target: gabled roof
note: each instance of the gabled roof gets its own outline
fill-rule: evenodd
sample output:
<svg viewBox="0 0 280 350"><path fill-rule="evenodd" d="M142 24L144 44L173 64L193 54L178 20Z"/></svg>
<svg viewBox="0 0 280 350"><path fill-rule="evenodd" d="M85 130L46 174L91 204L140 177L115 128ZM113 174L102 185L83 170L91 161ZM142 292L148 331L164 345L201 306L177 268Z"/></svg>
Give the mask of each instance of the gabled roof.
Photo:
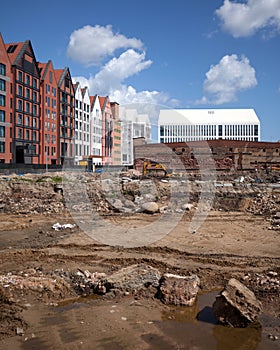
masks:
<svg viewBox="0 0 280 350"><path fill-rule="evenodd" d="M69 71L68 67L63 68L65 69L55 69L55 76L58 83L58 87L60 87L61 86L63 81L65 77Z"/></svg>
<svg viewBox="0 0 280 350"><path fill-rule="evenodd" d="M29 47L32 55L37 66L38 71L38 75L40 75L39 69L37 63L33 48L30 40L26 40L25 42L21 42L9 43L5 44L6 50L9 57L12 65L18 65L20 64L20 60L24 54L28 47Z"/></svg>
<svg viewBox="0 0 280 350"><path fill-rule="evenodd" d="M91 108L93 106L97 97L97 95L93 96L90 96L90 100Z"/></svg>
<svg viewBox="0 0 280 350"><path fill-rule="evenodd" d="M74 92L76 93L77 90L80 84L81 83L77 82L73 84L74 86Z"/></svg>
<svg viewBox="0 0 280 350"><path fill-rule="evenodd" d="M108 96L102 97L103 96L98 96L100 105L102 112L103 112L106 106L107 101L109 97Z"/></svg>
<svg viewBox="0 0 280 350"><path fill-rule="evenodd" d="M47 63L45 63L37 62L41 75L41 80L44 81L48 72L48 71L52 70L53 72L55 71L53 67L52 62L50 59ZM55 74L53 74L53 78L55 81L56 83L56 78Z"/></svg>
<svg viewBox="0 0 280 350"><path fill-rule="evenodd" d="M11 62L10 59L9 55L7 54L6 49L5 43L1 33L0 31L0 48L3 48L3 50L1 50L5 55L9 63Z"/></svg>

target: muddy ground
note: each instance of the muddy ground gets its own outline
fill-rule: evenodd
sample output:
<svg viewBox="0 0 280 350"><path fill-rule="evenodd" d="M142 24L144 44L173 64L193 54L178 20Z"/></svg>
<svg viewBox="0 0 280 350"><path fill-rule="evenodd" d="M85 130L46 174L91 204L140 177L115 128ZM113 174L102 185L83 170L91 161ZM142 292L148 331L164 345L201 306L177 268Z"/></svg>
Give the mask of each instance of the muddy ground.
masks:
<svg viewBox="0 0 280 350"><path fill-rule="evenodd" d="M265 217L241 211L230 211L212 210L205 221L196 233L192 234L187 230L192 216L191 210L186 212L174 230L160 240L146 247L126 248L109 246L93 240L77 226L56 232L51 226L57 222L62 224L75 223L70 215L41 215L0 214L1 263L0 276L6 276L0 290L0 349L220 349L279 349L280 299L279 293L280 259L280 231L270 229L270 224ZM82 297L81 292L64 282L64 277L82 271L111 273L123 267L139 263L144 263L158 269L163 273L170 272L182 275L193 273L199 276L201 283L198 300L193 307L177 308L164 305L149 291L137 295L127 294ZM223 287L226 281L233 276L253 290L263 305L263 312L261 318L261 330L252 329L233 333L228 328L215 325L206 317L201 323L198 316L202 309L210 309L216 295ZM160 214L152 215L140 213L128 216L117 214L107 215L106 219L119 226L130 227L140 226L145 230L148 224L157 220ZM11 282L12 278L30 279L29 284L18 281Z"/></svg>

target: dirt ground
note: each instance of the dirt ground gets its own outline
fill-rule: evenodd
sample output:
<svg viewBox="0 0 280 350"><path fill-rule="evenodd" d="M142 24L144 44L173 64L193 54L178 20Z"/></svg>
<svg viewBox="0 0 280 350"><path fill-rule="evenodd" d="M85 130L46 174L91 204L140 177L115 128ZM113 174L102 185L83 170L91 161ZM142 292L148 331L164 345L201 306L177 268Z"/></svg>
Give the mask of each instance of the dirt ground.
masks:
<svg viewBox="0 0 280 350"><path fill-rule="evenodd" d="M61 282L61 289L45 292L41 289L31 288L11 289L5 285L0 289L1 308L0 349L7 349L210 349L279 349L280 317L280 303L279 288L273 289L258 281L271 273L280 278L280 232L269 228L269 222L262 217L242 212L225 212L212 210L206 220L195 234L191 234L188 229L191 213L187 211L174 230L159 241L145 247L127 248L109 246L93 240L78 227L57 231L51 229L54 223L75 223L70 216L18 215L0 214L1 223L0 228L0 275L27 276L29 274L45 276L61 276L82 270L110 273L123 267L138 263L144 263L158 269L163 273L168 272L184 275L194 273L199 276L201 283L198 300L194 306L189 308L173 308L165 305L150 295L130 295L81 297ZM234 331L214 325L206 318L203 323L198 321L198 315L201 310L211 307L216 295L223 287L225 282L233 276L246 284L252 289L263 304L263 313L261 317L261 331L255 329ZM157 219L159 214L150 215L141 213L128 217L113 214L106 219L116 224L134 227L141 225L144 231L146 225Z"/></svg>

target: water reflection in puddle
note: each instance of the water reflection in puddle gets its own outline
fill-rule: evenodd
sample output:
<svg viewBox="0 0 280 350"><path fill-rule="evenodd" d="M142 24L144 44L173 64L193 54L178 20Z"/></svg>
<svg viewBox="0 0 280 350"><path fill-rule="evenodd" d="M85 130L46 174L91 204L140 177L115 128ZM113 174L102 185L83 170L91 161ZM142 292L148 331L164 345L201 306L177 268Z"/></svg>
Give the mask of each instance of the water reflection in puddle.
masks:
<svg viewBox="0 0 280 350"><path fill-rule="evenodd" d="M218 292L215 291L198 296L196 303L191 307L175 307L163 312L162 317L162 321L156 324L164 335L163 337L153 334L144 335L143 339L150 345L152 349L159 349L163 350L172 349L207 350L279 350L279 343L270 341L267 336L263 336L262 328L260 324L253 325L246 328L234 328L222 326L217 324L217 320L212 311L212 305Z"/></svg>

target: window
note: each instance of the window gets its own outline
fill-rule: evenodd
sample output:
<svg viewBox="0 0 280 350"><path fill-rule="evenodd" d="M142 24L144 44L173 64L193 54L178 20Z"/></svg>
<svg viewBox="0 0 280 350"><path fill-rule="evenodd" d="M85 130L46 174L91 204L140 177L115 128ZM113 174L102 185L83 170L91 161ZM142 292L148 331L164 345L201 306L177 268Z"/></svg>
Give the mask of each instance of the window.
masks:
<svg viewBox="0 0 280 350"><path fill-rule="evenodd" d="M26 130L26 139L29 140L30 138L30 131L28 130Z"/></svg>
<svg viewBox="0 0 280 350"><path fill-rule="evenodd" d="M36 128L37 127L37 123L36 118L33 118L32 123L33 128Z"/></svg>
<svg viewBox="0 0 280 350"><path fill-rule="evenodd" d="M34 90L33 92L33 101L36 102L37 100L37 94Z"/></svg>
<svg viewBox="0 0 280 350"><path fill-rule="evenodd" d="M5 111L1 110L0 111L0 122L5 122Z"/></svg>
<svg viewBox="0 0 280 350"><path fill-rule="evenodd" d="M0 90L2 91L6 91L6 81L2 79L0 79Z"/></svg>
<svg viewBox="0 0 280 350"><path fill-rule="evenodd" d="M35 78L33 78L33 88L37 88L37 79Z"/></svg>
<svg viewBox="0 0 280 350"><path fill-rule="evenodd" d="M18 95L22 97L23 95L23 89L21 85L18 85Z"/></svg>
<svg viewBox="0 0 280 350"><path fill-rule="evenodd" d="M258 125L254 125L254 136L258 136Z"/></svg>
<svg viewBox="0 0 280 350"><path fill-rule="evenodd" d="M5 142L1 141L0 144L0 153L5 153Z"/></svg>
<svg viewBox="0 0 280 350"><path fill-rule="evenodd" d="M30 125L29 121L29 117L26 117L25 120L25 125L28 126Z"/></svg>
<svg viewBox="0 0 280 350"><path fill-rule="evenodd" d="M33 131L32 134L32 140L35 141L36 141L36 132Z"/></svg>
<svg viewBox="0 0 280 350"><path fill-rule="evenodd" d="M10 45L7 50L7 53L12 53L16 50L17 46L18 45Z"/></svg>
<svg viewBox="0 0 280 350"><path fill-rule="evenodd" d="M26 106L26 112L29 113L30 111L30 105L27 101Z"/></svg>
<svg viewBox="0 0 280 350"><path fill-rule="evenodd" d="M4 95L0 95L0 106L5 106L6 105L5 100L5 96Z"/></svg>
<svg viewBox="0 0 280 350"><path fill-rule="evenodd" d="M0 63L0 75L1 75L5 76L6 74L6 66L2 63Z"/></svg>
<svg viewBox="0 0 280 350"><path fill-rule="evenodd" d="M0 137L5 137L5 127L4 126L0 126Z"/></svg>
<svg viewBox="0 0 280 350"><path fill-rule="evenodd" d="M26 89L26 98L29 99L30 99L30 90L28 89Z"/></svg>
<svg viewBox="0 0 280 350"><path fill-rule="evenodd" d="M56 96L56 90L53 86L52 88L52 93L55 98Z"/></svg>
<svg viewBox="0 0 280 350"><path fill-rule="evenodd" d="M50 71L49 74L49 80L52 85L53 78L52 71Z"/></svg>
<svg viewBox="0 0 280 350"><path fill-rule="evenodd" d="M28 75L26 75L26 80L25 78L26 84L27 85L29 86L30 84L30 76Z"/></svg>
<svg viewBox="0 0 280 350"><path fill-rule="evenodd" d="M37 115L37 106L35 105L33 105L33 115Z"/></svg>
<svg viewBox="0 0 280 350"><path fill-rule="evenodd" d="M218 136L221 137L222 137L222 125L219 125L218 128Z"/></svg>
<svg viewBox="0 0 280 350"><path fill-rule="evenodd" d="M23 82L23 74L20 70L18 73L18 78L19 82Z"/></svg>
<svg viewBox="0 0 280 350"><path fill-rule="evenodd" d="M22 129L18 129L18 138L21 139L22 139Z"/></svg>
<svg viewBox="0 0 280 350"><path fill-rule="evenodd" d="M18 124L22 124L22 115L20 114L18 114L18 121L17 119Z"/></svg>

